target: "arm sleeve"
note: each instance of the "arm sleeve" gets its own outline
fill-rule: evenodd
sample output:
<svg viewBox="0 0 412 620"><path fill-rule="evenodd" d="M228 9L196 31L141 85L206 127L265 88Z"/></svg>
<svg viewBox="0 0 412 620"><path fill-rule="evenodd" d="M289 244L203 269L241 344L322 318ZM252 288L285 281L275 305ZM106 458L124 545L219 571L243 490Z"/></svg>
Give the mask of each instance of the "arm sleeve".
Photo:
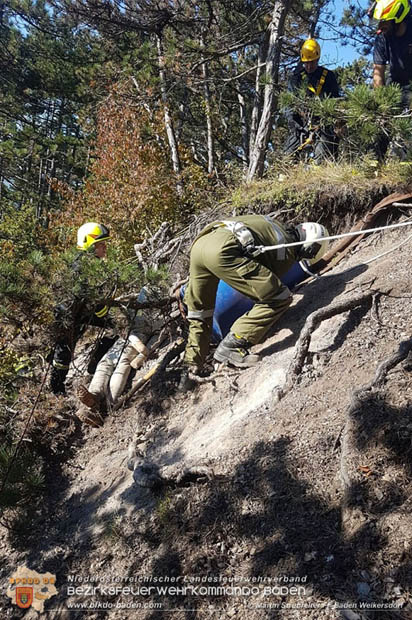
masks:
<svg viewBox="0 0 412 620"><path fill-rule="evenodd" d="M340 97L340 90L335 73L333 71L329 71L327 77L327 83L326 94L332 96L330 97L336 98Z"/></svg>
<svg viewBox="0 0 412 620"><path fill-rule="evenodd" d="M93 326L110 328L114 327L113 317L109 315L109 306L103 304L99 304L94 310L93 314L91 314L88 323Z"/></svg>
<svg viewBox="0 0 412 620"><path fill-rule="evenodd" d="M385 38L383 35L378 35L375 39L373 55L373 60L374 64L381 65L385 65L389 62Z"/></svg>
<svg viewBox="0 0 412 620"><path fill-rule="evenodd" d="M301 76L296 67L295 69L290 75L288 79L287 91L291 93L295 92L299 88L301 81ZM288 123L288 124L295 125L294 110L291 108L284 108L283 113Z"/></svg>
<svg viewBox="0 0 412 620"><path fill-rule="evenodd" d="M288 81L287 88L288 92L292 92L296 91L299 87L301 82L301 77L300 73L296 67L295 69L291 74L288 79Z"/></svg>

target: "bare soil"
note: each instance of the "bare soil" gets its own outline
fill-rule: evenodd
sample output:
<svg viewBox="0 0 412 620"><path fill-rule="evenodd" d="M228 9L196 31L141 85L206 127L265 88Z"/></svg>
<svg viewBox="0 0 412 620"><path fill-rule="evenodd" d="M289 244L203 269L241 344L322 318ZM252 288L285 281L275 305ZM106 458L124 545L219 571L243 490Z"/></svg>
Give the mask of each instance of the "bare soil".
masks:
<svg viewBox="0 0 412 620"><path fill-rule="evenodd" d="M411 582L412 508L412 373L399 364L389 372L382 386L368 390L352 418L347 454L341 454L353 390L372 380L378 364L395 353L401 342L412 338L411 241L366 266L366 261L407 239L409 228L368 237L332 272L297 289L294 304L262 345L256 347L263 359L257 367L216 377L216 382L199 385L192 394L177 394L177 372L170 369L158 384L143 392L126 409L109 416L101 430L72 423L65 429L66 457L57 459L48 472L47 494L24 532L2 531L0 573L4 584L16 567L24 564L37 571L56 573L58 595L46 603L44 618L179 618L303 619L412 618ZM309 354L297 385L279 401L279 390L285 382L297 339L309 313L369 287L377 291L373 302L327 320L314 332ZM208 466L213 473L210 481L205 477L148 489L135 484L127 465L127 448L132 438L137 436L140 462L179 467ZM140 596L124 593L68 594L68 586L86 586L73 578L98 577L103 585L152 586L151 592ZM38 618L37 612L13 608L5 597L0 597L1 618ZM93 603L107 608L69 610L69 605ZM345 493L341 471L346 465L350 479L350 494ZM160 585L169 587L164 594L154 589Z"/></svg>

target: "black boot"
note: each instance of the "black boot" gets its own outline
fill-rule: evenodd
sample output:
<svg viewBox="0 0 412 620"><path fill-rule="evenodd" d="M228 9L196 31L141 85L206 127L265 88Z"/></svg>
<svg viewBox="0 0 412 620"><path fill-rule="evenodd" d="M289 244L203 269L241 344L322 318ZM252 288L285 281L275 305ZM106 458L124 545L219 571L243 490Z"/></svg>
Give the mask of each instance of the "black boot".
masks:
<svg viewBox="0 0 412 620"><path fill-rule="evenodd" d="M219 345L214 354L214 359L220 362L226 362L238 367L248 367L256 365L260 361L260 357L257 355L249 353L249 348L253 345L243 338L238 338L234 333L229 332Z"/></svg>
<svg viewBox="0 0 412 620"><path fill-rule="evenodd" d="M189 374L190 370L193 374L198 374L198 366L184 366L181 372L180 379L178 387L178 392L185 393L191 391L195 388L197 384L194 380L190 378Z"/></svg>
<svg viewBox="0 0 412 620"><path fill-rule="evenodd" d="M55 368L52 368L50 377L50 381L49 385L52 392L56 395L66 395L65 384L65 380L67 371Z"/></svg>

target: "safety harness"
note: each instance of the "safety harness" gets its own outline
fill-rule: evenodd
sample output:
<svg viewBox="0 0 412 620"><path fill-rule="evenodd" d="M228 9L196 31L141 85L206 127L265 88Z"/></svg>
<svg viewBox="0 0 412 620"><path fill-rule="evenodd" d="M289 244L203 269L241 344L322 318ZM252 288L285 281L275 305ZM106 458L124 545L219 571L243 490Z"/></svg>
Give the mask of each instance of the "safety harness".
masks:
<svg viewBox="0 0 412 620"><path fill-rule="evenodd" d="M313 85L309 84L307 85L307 89L313 93L317 96L320 96L321 93L325 82L328 71L326 68L324 68L316 88ZM307 74L304 70L301 74L302 79L303 78L307 78Z"/></svg>
<svg viewBox="0 0 412 620"><path fill-rule="evenodd" d="M254 258L266 252L266 246L256 246L252 233L243 222L233 221L228 220L215 223L217 227L222 226L229 230L236 238L244 254L249 257ZM294 229L290 228L288 232L292 237L296 239L297 244L300 248L296 249L297 259L314 259L321 247L320 243L313 241L305 247L305 240L299 240L299 236ZM276 236L278 243L275 245L281 245L287 243L283 232L277 224L267 216L262 216L271 226ZM277 256L277 260L284 260L286 256L286 251L285 247L277 247L271 246L272 251L276 251Z"/></svg>
<svg viewBox="0 0 412 620"><path fill-rule="evenodd" d="M216 227L222 226L230 231L234 236L238 242L244 254L252 258L256 257L262 253L261 248L256 246L254 237L251 231L243 222L239 221L225 220L217 223ZM271 226L275 234L277 240L277 244L280 245L285 243L285 237L283 232L278 225L267 216L262 216ZM277 260L285 260L286 251L284 247L277 249Z"/></svg>

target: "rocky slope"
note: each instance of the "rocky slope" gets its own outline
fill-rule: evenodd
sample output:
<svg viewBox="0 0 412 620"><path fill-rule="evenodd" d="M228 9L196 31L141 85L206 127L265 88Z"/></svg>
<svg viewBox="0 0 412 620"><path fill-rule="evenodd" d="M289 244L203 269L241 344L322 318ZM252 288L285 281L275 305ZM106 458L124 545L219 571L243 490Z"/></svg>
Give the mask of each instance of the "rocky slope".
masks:
<svg viewBox="0 0 412 620"><path fill-rule="evenodd" d="M397 351L401 342L412 338L412 307L410 281L411 230L403 229L367 237L332 272L297 289L294 304L259 350L263 361L254 369L218 374L214 383L201 384L191 395L178 395L173 371L151 392L146 390L126 409L110 416L101 430L83 427L67 436L67 461L57 463L48 481L48 492L42 507L24 539L6 535L2 538L0 570L3 584L16 567L23 564L38 571L56 573L58 594L46 604L43 618L148 618L168 617L179 618L307 618L331 620L341 618L412 618L410 591L412 576L411 560L412 377L408 364L396 363L380 383L361 392L355 391L373 380L378 365ZM296 386L282 395L299 335L310 313L350 298L362 291L374 291L365 303L322 322L312 337L310 349ZM127 469L127 449L132 437L137 438L138 465L154 463L170 474L163 484L151 489L134 483L132 472ZM38 617L37 612L17 609L2 595L0 602L2 618ZM69 588L86 586L78 578L97 577L104 591L74 593ZM136 593L109 591L108 585L133 587ZM407 240L402 246L370 263L366 261ZM189 467L199 473L178 476Z"/></svg>

